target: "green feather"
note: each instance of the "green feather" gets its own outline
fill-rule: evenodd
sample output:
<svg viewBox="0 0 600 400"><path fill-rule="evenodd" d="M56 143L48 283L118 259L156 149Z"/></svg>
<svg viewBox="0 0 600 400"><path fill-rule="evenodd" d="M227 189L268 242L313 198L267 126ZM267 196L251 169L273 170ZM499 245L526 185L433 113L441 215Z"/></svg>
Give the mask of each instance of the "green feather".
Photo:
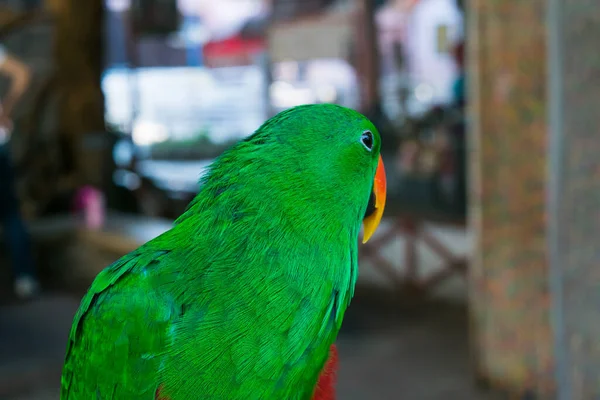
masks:
<svg viewBox="0 0 600 400"><path fill-rule="evenodd" d="M127 255L99 274L81 303L70 334L62 380L61 399L153 399L158 386L169 399L309 399L351 299L357 277L357 245L360 226L367 207L379 155L380 139L375 127L360 113L334 105L312 105L293 108L267 121L255 133L218 157L203 180L201 190L171 230ZM366 129L374 133L374 148L369 152L359 139Z"/></svg>

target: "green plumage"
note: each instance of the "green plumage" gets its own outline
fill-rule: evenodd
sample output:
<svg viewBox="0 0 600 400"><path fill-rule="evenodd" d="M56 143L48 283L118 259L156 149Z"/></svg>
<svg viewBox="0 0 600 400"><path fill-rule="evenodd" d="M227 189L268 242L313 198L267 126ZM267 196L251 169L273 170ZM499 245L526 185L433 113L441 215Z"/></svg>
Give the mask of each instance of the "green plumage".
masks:
<svg viewBox="0 0 600 400"><path fill-rule="evenodd" d="M300 106L277 115L217 159L203 179L201 191L170 230L101 271L83 299L72 325L62 379L61 400L120 399L152 399L160 385L162 395L172 400L195 399L309 399L351 299L357 277L357 243L361 223L367 207L379 156L380 140L374 125L357 112L333 105ZM360 139L365 129L374 133L373 149L369 152Z"/></svg>

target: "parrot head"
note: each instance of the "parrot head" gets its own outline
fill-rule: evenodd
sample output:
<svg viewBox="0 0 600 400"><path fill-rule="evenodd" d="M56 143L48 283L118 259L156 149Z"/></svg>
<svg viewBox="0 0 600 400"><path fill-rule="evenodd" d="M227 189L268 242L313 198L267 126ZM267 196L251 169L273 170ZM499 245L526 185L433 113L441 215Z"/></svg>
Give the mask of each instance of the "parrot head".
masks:
<svg viewBox="0 0 600 400"><path fill-rule="evenodd" d="M381 220L386 200L386 179L383 162L380 155L381 139L376 127L363 115L353 110L333 104L314 104L299 106L283 111L267 121L253 134L240 142L220 157L204 180L204 186L218 197L226 196L230 199L246 199L262 212L272 214L279 212L278 219L283 218L311 231L319 231L327 237L338 234L340 228L350 227L357 235L362 222L364 228L363 243L369 240ZM229 195L223 191L223 186L227 186ZM244 181L243 188L235 183ZM237 193L233 186L244 192Z"/></svg>

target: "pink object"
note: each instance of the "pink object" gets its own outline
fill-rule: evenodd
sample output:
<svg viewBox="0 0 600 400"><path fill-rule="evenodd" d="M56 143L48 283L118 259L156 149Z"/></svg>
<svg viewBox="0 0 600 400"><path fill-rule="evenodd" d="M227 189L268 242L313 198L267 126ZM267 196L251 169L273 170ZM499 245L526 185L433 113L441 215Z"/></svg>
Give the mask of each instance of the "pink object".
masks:
<svg viewBox="0 0 600 400"><path fill-rule="evenodd" d="M82 212L84 220L85 226L90 229L96 230L101 228L104 224L105 216L105 205L103 193L92 186L86 185L79 189L76 194L74 200L74 208L76 212Z"/></svg>

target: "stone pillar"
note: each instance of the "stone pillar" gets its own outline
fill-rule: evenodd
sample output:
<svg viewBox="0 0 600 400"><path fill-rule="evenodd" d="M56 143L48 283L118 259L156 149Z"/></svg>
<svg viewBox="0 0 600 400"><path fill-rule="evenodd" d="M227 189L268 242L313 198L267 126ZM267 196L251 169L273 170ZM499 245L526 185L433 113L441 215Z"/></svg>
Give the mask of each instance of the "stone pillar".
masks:
<svg viewBox="0 0 600 400"><path fill-rule="evenodd" d="M552 10L549 29L551 45L550 92L550 158L549 169L550 179L551 217L549 222L551 282L555 325L557 372L560 399L600 399L600 53L600 5L594 0L559 1L551 0Z"/></svg>
<svg viewBox="0 0 600 400"><path fill-rule="evenodd" d="M469 75L472 203L470 223L477 239L475 256L470 275L470 302L475 366L480 378L511 393L532 394L539 399L580 400L599 398L600 392L600 87L600 37L600 8L594 0L548 0L512 1L470 0L469 37Z"/></svg>

